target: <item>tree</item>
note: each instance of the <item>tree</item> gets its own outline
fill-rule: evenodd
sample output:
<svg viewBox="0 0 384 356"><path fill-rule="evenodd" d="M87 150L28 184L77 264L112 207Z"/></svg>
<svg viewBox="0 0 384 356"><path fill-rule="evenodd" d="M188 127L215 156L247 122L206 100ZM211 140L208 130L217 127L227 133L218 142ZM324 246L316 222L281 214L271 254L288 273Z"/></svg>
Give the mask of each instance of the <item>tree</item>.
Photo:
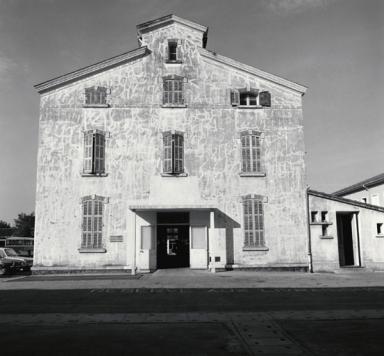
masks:
<svg viewBox="0 0 384 356"><path fill-rule="evenodd" d="M2 220L0 220L0 228L9 228L11 227L10 224Z"/></svg>
<svg viewBox="0 0 384 356"><path fill-rule="evenodd" d="M13 232L13 236L28 237L33 237L34 235L34 231L35 217L33 211L31 214L19 213L17 219L15 219L15 225L16 229L14 233Z"/></svg>

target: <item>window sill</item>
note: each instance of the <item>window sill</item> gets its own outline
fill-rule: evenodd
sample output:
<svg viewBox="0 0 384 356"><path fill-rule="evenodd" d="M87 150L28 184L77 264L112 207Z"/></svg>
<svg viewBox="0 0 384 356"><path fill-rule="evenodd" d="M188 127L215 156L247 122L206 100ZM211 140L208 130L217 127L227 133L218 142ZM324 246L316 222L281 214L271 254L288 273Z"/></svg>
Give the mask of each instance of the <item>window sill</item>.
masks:
<svg viewBox="0 0 384 356"><path fill-rule="evenodd" d="M81 172L80 175L83 177L107 177L108 175L108 173L94 173L96 174L90 173L85 173Z"/></svg>
<svg viewBox="0 0 384 356"><path fill-rule="evenodd" d="M241 177L265 177L266 175L266 173L260 173L244 172L240 172L239 175Z"/></svg>
<svg viewBox="0 0 384 356"><path fill-rule="evenodd" d="M267 247L243 247L243 251L269 251L269 248Z"/></svg>
<svg viewBox="0 0 384 356"><path fill-rule="evenodd" d="M257 109L270 108L270 106L253 105L232 105L232 107L240 109Z"/></svg>
<svg viewBox="0 0 384 356"><path fill-rule="evenodd" d="M325 222L311 222L310 225L331 225L334 223L327 221L323 221Z"/></svg>
<svg viewBox="0 0 384 356"><path fill-rule="evenodd" d="M187 177L188 175L188 173L184 173L186 172L182 173L173 173L175 174L169 173L161 173L161 176L164 177Z"/></svg>
<svg viewBox="0 0 384 356"><path fill-rule="evenodd" d="M108 104L85 104L84 103L83 108L108 108L111 106Z"/></svg>
<svg viewBox="0 0 384 356"><path fill-rule="evenodd" d="M166 60L165 63L168 64L180 64L183 62L180 60Z"/></svg>
<svg viewBox="0 0 384 356"><path fill-rule="evenodd" d="M332 239L335 237L328 235L320 235L320 238L323 239Z"/></svg>
<svg viewBox="0 0 384 356"><path fill-rule="evenodd" d="M172 104L164 104L160 107L165 108L187 108L187 105L185 104L180 105Z"/></svg>
<svg viewBox="0 0 384 356"><path fill-rule="evenodd" d="M107 250L104 248L80 248L78 249L79 253L106 253Z"/></svg>

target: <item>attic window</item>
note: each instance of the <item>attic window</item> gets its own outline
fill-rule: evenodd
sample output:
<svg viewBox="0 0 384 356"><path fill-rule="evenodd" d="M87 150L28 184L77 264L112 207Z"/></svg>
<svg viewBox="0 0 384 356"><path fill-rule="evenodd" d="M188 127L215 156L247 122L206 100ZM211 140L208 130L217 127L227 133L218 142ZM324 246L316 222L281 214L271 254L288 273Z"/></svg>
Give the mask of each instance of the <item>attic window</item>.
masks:
<svg viewBox="0 0 384 356"><path fill-rule="evenodd" d="M180 42L180 40L172 39L173 40L168 40L168 52L167 63L181 63Z"/></svg>
<svg viewBox="0 0 384 356"><path fill-rule="evenodd" d="M231 90L231 105L241 107L251 107L255 108L260 107L271 107L271 96L269 92L263 91L259 93L259 89L249 88L243 88Z"/></svg>

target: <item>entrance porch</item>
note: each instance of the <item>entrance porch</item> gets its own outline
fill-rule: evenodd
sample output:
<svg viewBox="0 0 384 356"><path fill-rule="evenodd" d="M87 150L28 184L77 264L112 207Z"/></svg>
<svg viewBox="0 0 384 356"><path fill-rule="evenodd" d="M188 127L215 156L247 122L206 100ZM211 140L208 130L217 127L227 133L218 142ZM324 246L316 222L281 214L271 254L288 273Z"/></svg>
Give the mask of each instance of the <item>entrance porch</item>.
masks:
<svg viewBox="0 0 384 356"><path fill-rule="evenodd" d="M214 273L217 269L224 270L227 262L226 240L221 238L217 222L220 212L214 204L194 205L129 205L129 224L132 244L127 244L127 256L131 261L127 264L127 268L131 269L133 274L137 272L151 272L158 269L177 268L208 269Z"/></svg>

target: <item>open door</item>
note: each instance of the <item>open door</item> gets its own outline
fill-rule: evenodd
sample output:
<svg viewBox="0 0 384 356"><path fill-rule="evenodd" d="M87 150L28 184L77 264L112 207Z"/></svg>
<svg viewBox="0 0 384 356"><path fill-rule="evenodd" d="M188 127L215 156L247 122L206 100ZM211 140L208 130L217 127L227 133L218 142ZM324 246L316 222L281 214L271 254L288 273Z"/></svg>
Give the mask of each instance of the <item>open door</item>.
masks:
<svg viewBox="0 0 384 356"><path fill-rule="evenodd" d="M189 225L162 225L157 227L157 268L168 268L189 267Z"/></svg>
<svg viewBox="0 0 384 356"><path fill-rule="evenodd" d="M339 257L340 266L354 266L356 262L355 259L353 230L352 225L354 213L336 213L338 242Z"/></svg>

